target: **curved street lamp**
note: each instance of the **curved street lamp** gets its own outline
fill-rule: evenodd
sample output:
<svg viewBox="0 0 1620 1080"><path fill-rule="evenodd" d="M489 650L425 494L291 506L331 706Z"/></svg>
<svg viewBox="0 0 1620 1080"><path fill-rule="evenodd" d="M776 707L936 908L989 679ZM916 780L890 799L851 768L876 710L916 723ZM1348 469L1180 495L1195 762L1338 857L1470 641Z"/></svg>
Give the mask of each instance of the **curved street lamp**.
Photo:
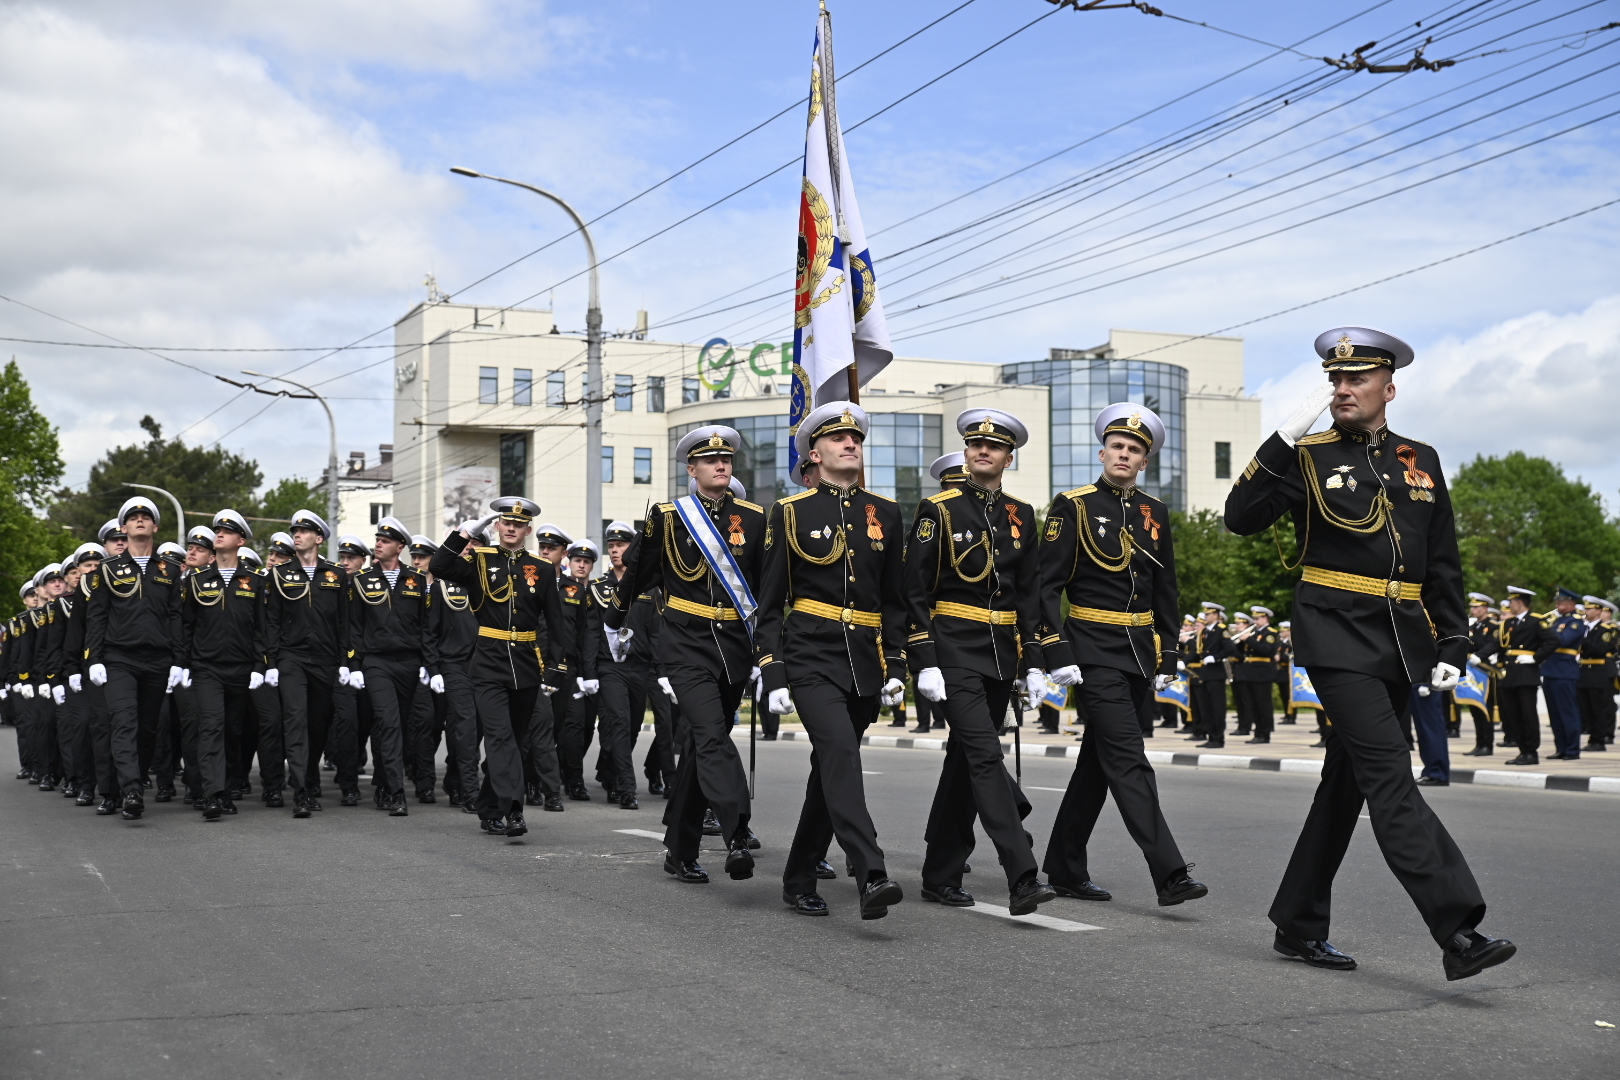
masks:
<svg viewBox="0 0 1620 1080"><path fill-rule="evenodd" d="M144 484L126 483L125 486L156 492L166 497L174 507L177 521L177 542L184 548L186 537L186 526L183 508L177 498L171 492L156 486Z"/></svg>
<svg viewBox="0 0 1620 1080"><path fill-rule="evenodd" d="M284 377L267 375L255 371L243 369L243 374L285 383L304 391L307 396L316 400L322 405L328 418L330 439L328 469L328 525L332 532L328 538L328 556L332 561L337 562L337 537L339 530L340 506L338 488L338 457L335 418L327 400L311 387ZM286 397L304 396L294 395L281 391Z"/></svg>

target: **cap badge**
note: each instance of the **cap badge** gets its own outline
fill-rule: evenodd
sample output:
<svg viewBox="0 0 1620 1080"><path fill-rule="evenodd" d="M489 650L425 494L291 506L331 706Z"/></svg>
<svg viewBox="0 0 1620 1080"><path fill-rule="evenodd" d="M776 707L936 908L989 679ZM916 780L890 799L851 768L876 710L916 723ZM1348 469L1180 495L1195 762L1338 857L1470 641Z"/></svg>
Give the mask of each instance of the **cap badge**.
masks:
<svg viewBox="0 0 1620 1080"><path fill-rule="evenodd" d="M719 447L723 447L725 443L722 437L717 434L716 435L712 435L708 441L707 446L712 448Z"/></svg>
<svg viewBox="0 0 1620 1080"><path fill-rule="evenodd" d="M993 423L990 419L986 418L981 422L976 431L980 433L994 433L995 427Z"/></svg>
<svg viewBox="0 0 1620 1080"><path fill-rule="evenodd" d="M1126 421L1127 426L1133 430L1139 430L1142 426L1141 416L1140 412L1135 412Z"/></svg>
<svg viewBox="0 0 1620 1080"><path fill-rule="evenodd" d="M1354 355L1354 346L1348 334L1344 334L1339 338L1335 347L1335 356L1341 359L1352 358Z"/></svg>
<svg viewBox="0 0 1620 1080"><path fill-rule="evenodd" d="M841 413L840 421L846 424L854 424L855 420L850 410L846 409Z"/></svg>

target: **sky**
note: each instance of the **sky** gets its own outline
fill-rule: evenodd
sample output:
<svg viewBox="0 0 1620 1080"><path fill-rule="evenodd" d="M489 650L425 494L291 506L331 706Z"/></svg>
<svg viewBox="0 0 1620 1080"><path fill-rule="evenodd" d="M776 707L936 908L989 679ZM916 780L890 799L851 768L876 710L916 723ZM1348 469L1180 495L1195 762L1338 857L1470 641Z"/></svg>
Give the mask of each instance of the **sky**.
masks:
<svg viewBox="0 0 1620 1080"><path fill-rule="evenodd" d="M788 316L814 2L716 0L694 5L476 0L203 0L0 3L0 337L209 350L365 346L341 352L118 351L5 340L61 436L71 485L111 446L138 441L146 412L172 433L256 457L268 478L318 475L326 462L326 428L314 403L246 397L214 378L247 368L318 383L337 411L341 457L390 439L391 324L426 296L425 276L463 303L553 308L563 330L584 328L584 250L559 211L514 188L449 174L455 164L556 190L595 223L601 267L605 327L627 330L644 307L661 341L782 340ZM1519 449L1551 457L1620 504L1620 291L1620 205L1591 210L1620 196L1620 31L1584 33L1620 19L1620 0L1356 0L1344 5L1163 0L1164 18L1132 10L1077 12L1037 0L834 0L839 110L897 354L1006 362L1104 342L1111 327L1245 336L1248 390L1262 396L1269 431L1321 376L1311 340L1339 324L1375 325L1412 342L1419 361L1402 375L1393 425L1436 444L1453 469L1471 456ZM1379 61L1463 58L1438 72L1346 73L1322 62L1371 41Z"/></svg>

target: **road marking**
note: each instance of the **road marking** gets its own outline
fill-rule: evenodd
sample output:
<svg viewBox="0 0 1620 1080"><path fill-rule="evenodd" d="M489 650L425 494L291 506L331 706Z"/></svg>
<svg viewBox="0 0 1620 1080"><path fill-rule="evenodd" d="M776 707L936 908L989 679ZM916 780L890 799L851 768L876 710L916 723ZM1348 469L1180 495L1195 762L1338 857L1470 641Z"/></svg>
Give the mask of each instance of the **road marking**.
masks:
<svg viewBox="0 0 1620 1080"><path fill-rule="evenodd" d="M1049 792L1066 793L1068 789L1062 788L1031 786L1026 786L1026 790L1044 791Z"/></svg>
<svg viewBox="0 0 1620 1080"><path fill-rule="evenodd" d="M633 829L616 829L615 832L639 837L652 839L661 841L665 838L665 834L649 830Z"/></svg>
<svg viewBox="0 0 1620 1080"><path fill-rule="evenodd" d="M862 770L862 775L883 775L883 773L874 771Z"/></svg>
<svg viewBox="0 0 1620 1080"><path fill-rule="evenodd" d="M1029 924L1065 932L1100 930L1105 928L1089 924L1043 915L1038 913L1018 916L1012 915L1007 907L992 905L980 901L973 907L962 910L977 912L1019 923Z"/></svg>

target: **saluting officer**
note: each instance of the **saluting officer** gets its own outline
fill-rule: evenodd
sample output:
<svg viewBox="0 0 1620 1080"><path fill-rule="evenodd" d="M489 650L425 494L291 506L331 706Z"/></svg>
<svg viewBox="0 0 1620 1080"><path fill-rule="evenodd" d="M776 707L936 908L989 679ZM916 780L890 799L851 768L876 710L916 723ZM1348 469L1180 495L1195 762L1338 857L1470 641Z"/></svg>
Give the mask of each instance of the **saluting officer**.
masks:
<svg viewBox="0 0 1620 1080"><path fill-rule="evenodd" d="M1240 733L1251 733L1250 745L1270 744L1275 717L1272 702L1272 684L1275 680L1276 658L1279 646L1278 632L1269 624L1274 612L1267 607L1256 605L1250 609L1251 626L1239 642L1234 634L1233 647L1232 687L1239 718Z"/></svg>
<svg viewBox="0 0 1620 1080"><path fill-rule="evenodd" d="M353 578L350 637L356 670L351 669L350 684L367 692L373 712L374 755L373 772L378 806L399 817L408 816L404 787L404 752L405 724L413 699L430 663L438 664L433 642L427 631L428 588L425 575L401 565L400 559L412 535L399 519L388 515L377 522L373 564Z"/></svg>
<svg viewBox="0 0 1620 1080"><path fill-rule="evenodd" d="M175 563L154 555L155 532L162 517L148 498L136 496L123 503L117 521L127 535L127 550L106 560L101 567L101 586L93 591L87 614L86 639L87 672L91 682L104 687L109 714L111 752L125 820L135 820L144 812L143 781L155 742L158 717L167 693L181 682L181 667L176 661L180 638L180 572Z"/></svg>
<svg viewBox="0 0 1620 1080"><path fill-rule="evenodd" d="M1227 673L1226 662L1233 650L1224 619L1226 608L1217 602L1205 601L1201 603L1201 618L1188 644L1186 665L1188 670L1189 698L1195 729L1187 741L1201 740L1199 748L1223 748L1225 743Z"/></svg>
<svg viewBox="0 0 1620 1080"><path fill-rule="evenodd" d="M1440 948L1447 980L1469 977L1514 955L1515 946L1477 933L1486 905L1465 858L1416 786L1400 721L1415 683L1426 683L1439 693L1455 688L1468 652L1461 566L1451 502L1438 455L1430 445L1389 431L1385 411L1396 393L1392 372L1413 360L1412 347L1391 335L1362 327L1340 327L1321 334L1315 344L1331 385L1319 388L1259 450L1227 497L1225 524L1239 536L1259 533L1290 512L1303 542L1293 610L1297 662L1306 667L1332 725L1318 792L1270 911L1277 951L1323 968L1351 970L1356 962L1328 943L1331 887L1365 804L1384 859L1413 900ZM1334 425L1317 435L1306 434L1329 405Z"/></svg>
<svg viewBox="0 0 1620 1080"><path fill-rule="evenodd" d="M1145 856L1160 906L1173 906L1208 895L1208 887L1192 878L1160 808L1154 770L1146 757L1142 730L1152 722L1155 693L1173 682L1179 659L1179 595L1168 507L1136 486L1139 475L1165 442L1162 418L1142 405L1126 402L1104 407L1094 422L1102 471L1096 483L1058 495L1049 510L1041 541L1041 647L1054 683L1075 686L1085 724L1080 757L1054 824L1044 866L1059 894L1086 900L1110 900L1111 894L1090 879L1086 846L1108 794L1112 794L1128 832Z"/></svg>
<svg viewBox="0 0 1620 1080"><path fill-rule="evenodd" d="M1558 640L1549 632L1544 617L1531 612L1530 601L1537 594L1531 589L1509 585L1507 589L1508 615L1504 617L1498 630L1499 655L1504 666L1499 686L1502 720L1502 744L1516 746L1520 754L1507 761L1509 765L1538 765L1541 728L1536 695L1541 686L1541 667L1558 649Z"/></svg>
<svg viewBox="0 0 1620 1080"><path fill-rule="evenodd" d="M1003 489L1003 474L1028 436L1024 423L1008 412L980 408L959 413L955 425L964 443L964 480L947 480L955 468L940 467L943 490L917 505L906 562L907 652L919 696L928 700L949 721L950 738L927 824L922 899L951 906L973 906L976 900L961 887L965 864L974 846L975 815L999 853L1014 914L1025 914L1059 895L1039 877L1030 842L1021 824L1028 807L1005 767L999 736L1018 678L1041 681L1037 626L1039 614L1036 514L1032 505Z"/></svg>
<svg viewBox="0 0 1620 1080"><path fill-rule="evenodd" d="M497 835L520 836L528 832L524 816L524 771L520 748L536 710L549 709L549 694L573 684L566 655L571 651L573 624L563 609L548 564L524 550L539 504L519 496L504 496L491 502L492 515L450 534L435 553L429 566L437 577L464 587L479 624L477 644L468 671L484 749L484 775L475 804L482 830ZM487 528L492 529L499 545L474 544L472 560L461 559L462 552Z"/></svg>
<svg viewBox="0 0 1620 1080"><path fill-rule="evenodd" d="M864 794L860 752L861 735L877 719L880 700L891 705L904 694L905 633L903 524L897 504L862 487L863 448L870 422L861 406L844 400L821 404L802 420L795 435L799 455L817 462L821 477L816 487L775 502L768 519L759 592L759 623L754 646L770 711L778 716L797 711L813 746L804 803L783 872L783 900L801 915L826 916L829 907L816 890L816 870L834 834L853 866L862 920L880 919L903 898L901 888L888 877Z"/></svg>
<svg viewBox="0 0 1620 1080"><path fill-rule="evenodd" d="M665 595L664 626L659 638L659 662L683 718L685 741L665 817L666 871L686 883L706 883L709 875L697 862L705 808L713 808L728 847L726 871L735 880L753 876L748 783L731 732L732 720L754 672L748 619L754 615L765 528L764 508L733 496L729 489L733 461L742 441L735 429L718 425L700 427L681 437L675 453L698 483L699 494L656 505L626 559L629 569L615 591L613 611L606 615L607 626L620 627L635 598L660 585Z"/></svg>
<svg viewBox="0 0 1620 1080"><path fill-rule="evenodd" d="M1498 707L1498 684L1500 676L1498 630L1494 611L1497 604L1492 597L1480 592L1469 592L1468 597L1470 603L1468 632L1470 640L1470 661L1488 675L1488 686L1485 706L1467 705L1473 716L1476 745L1463 756L1490 756L1494 755L1495 735L1492 712Z"/></svg>
<svg viewBox="0 0 1620 1080"><path fill-rule="evenodd" d="M1609 600L1593 595L1583 597L1585 608L1585 632L1580 649L1579 701L1583 728L1587 738L1586 751L1605 751L1614 738L1616 715L1616 654L1620 647L1620 626L1614 621L1615 607Z"/></svg>

